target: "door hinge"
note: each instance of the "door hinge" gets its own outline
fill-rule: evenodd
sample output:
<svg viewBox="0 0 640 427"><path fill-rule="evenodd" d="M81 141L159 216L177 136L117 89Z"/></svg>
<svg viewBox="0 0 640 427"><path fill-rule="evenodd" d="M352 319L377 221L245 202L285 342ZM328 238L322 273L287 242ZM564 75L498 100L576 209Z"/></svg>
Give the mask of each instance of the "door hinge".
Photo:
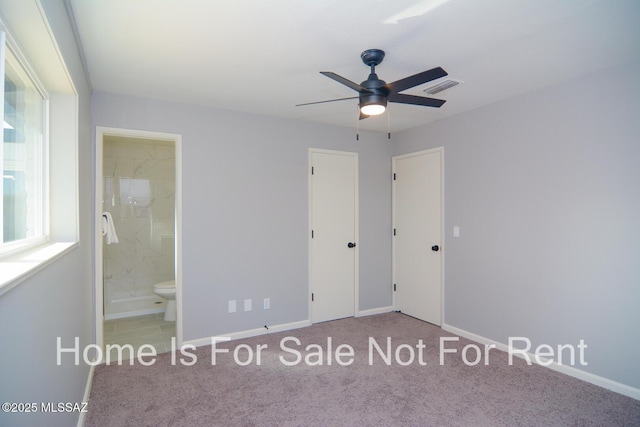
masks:
<svg viewBox="0 0 640 427"><path fill-rule="evenodd" d="M396 289L396 285L394 282L393 286L393 290L395 293Z"/></svg>
<svg viewBox="0 0 640 427"><path fill-rule="evenodd" d="M394 228L393 231L393 235L396 236L396 228Z"/></svg>
<svg viewBox="0 0 640 427"><path fill-rule="evenodd" d="M311 237L313 240L314 236L314 230L311 230Z"/></svg>
<svg viewBox="0 0 640 427"><path fill-rule="evenodd" d="M312 293L311 297L311 301L314 302L314 293Z"/></svg>
<svg viewBox="0 0 640 427"><path fill-rule="evenodd" d="M311 171L311 175L314 175L314 168L312 165Z"/></svg>
<svg viewBox="0 0 640 427"><path fill-rule="evenodd" d="M396 178L396 173L393 173L393 179L395 182Z"/></svg>

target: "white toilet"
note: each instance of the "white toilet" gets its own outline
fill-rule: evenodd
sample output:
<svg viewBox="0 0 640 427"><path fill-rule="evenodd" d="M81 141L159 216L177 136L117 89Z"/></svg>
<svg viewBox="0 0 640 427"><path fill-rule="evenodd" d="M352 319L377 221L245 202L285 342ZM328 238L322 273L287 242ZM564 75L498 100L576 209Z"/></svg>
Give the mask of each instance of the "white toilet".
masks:
<svg viewBox="0 0 640 427"><path fill-rule="evenodd" d="M154 285L154 293L166 300L167 300L165 310L164 321L176 321L177 316L176 303L176 295L175 280L171 280L169 281L161 282Z"/></svg>

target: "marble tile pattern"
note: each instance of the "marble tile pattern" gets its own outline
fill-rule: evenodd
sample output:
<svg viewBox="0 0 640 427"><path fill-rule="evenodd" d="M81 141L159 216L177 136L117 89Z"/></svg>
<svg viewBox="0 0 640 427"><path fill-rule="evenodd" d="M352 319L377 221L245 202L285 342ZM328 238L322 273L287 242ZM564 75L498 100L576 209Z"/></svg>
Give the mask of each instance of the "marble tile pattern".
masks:
<svg viewBox="0 0 640 427"><path fill-rule="evenodd" d="M153 293L153 284L174 279L175 215L175 150L172 143L164 141L146 140L117 137L104 138L103 153L104 196L103 210L112 214L119 243L103 246L105 316L126 313L137 314L164 307L164 300Z"/></svg>

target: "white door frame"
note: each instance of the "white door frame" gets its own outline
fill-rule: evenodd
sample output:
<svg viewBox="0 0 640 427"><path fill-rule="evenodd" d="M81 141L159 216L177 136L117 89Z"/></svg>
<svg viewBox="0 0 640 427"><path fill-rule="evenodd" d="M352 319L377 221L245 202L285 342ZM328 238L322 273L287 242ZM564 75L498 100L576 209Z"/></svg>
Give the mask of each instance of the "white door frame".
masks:
<svg viewBox="0 0 640 427"><path fill-rule="evenodd" d="M97 126L96 131L95 150L95 186L94 217L94 263L95 267L94 288L95 340L95 344L104 347L104 337L103 324L104 320L103 269L102 205L104 188L103 169L103 139L105 135L144 139L169 140L175 143L175 270L177 314L176 327L176 339L178 347L183 344L182 313L182 135L156 132L117 128L103 127Z"/></svg>
<svg viewBox="0 0 640 427"><path fill-rule="evenodd" d="M434 148L392 157L392 229L395 229L396 217L396 199L395 180L393 177L396 172L396 161L405 158L429 154L437 152L440 154L441 193L440 240L440 249L441 253L440 264L441 271L440 290L440 326L444 324L445 312L444 295L445 271L445 235L444 231L445 211L445 189L444 176L445 178L444 146ZM395 287L396 279L396 265L395 261L396 251L396 239L392 237L392 281ZM394 309L396 308L396 293L394 290L392 301Z"/></svg>
<svg viewBox="0 0 640 427"><path fill-rule="evenodd" d="M312 313L312 272L311 268L313 255L312 250L312 228L313 224L312 209L312 182L311 178L312 174L312 154L317 153L354 156L355 160L355 203L354 210L355 222L354 239L356 243L354 258L354 316L357 316L359 312L359 185L358 152L351 152L325 149L309 148L308 153L308 306L309 322L311 323L313 318Z"/></svg>

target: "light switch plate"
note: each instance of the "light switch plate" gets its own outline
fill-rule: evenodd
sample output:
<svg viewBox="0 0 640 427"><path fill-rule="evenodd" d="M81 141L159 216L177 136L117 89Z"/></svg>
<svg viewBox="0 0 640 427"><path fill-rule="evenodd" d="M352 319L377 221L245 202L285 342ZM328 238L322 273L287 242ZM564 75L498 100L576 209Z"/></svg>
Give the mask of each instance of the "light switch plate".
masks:
<svg viewBox="0 0 640 427"><path fill-rule="evenodd" d="M245 299L244 302L244 311L251 311L252 309L252 300L250 299Z"/></svg>
<svg viewBox="0 0 640 427"><path fill-rule="evenodd" d="M228 303L228 313L235 313L236 311L236 301L234 300L229 300Z"/></svg>
<svg viewBox="0 0 640 427"><path fill-rule="evenodd" d="M458 238L460 237L460 227L458 226L454 226L453 229L453 237Z"/></svg>

